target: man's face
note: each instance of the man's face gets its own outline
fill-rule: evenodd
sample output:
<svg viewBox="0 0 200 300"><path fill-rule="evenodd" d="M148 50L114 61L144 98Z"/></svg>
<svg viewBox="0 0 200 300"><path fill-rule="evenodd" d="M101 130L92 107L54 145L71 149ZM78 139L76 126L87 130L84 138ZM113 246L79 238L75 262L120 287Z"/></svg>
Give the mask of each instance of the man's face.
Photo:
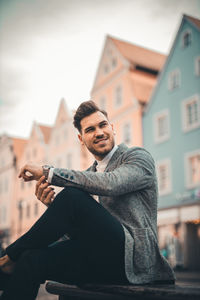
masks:
<svg viewBox="0 0 200 300"><path fill-rule="evenodd" d="M111 151L115 144L114 137L113 125L109 123L109 122L105 115L99 111L98 111L82 119L80 123L81 125L81 134L78 136L82 144L85 144L87 148L94 156L97 160L101 160Z"/></svg>

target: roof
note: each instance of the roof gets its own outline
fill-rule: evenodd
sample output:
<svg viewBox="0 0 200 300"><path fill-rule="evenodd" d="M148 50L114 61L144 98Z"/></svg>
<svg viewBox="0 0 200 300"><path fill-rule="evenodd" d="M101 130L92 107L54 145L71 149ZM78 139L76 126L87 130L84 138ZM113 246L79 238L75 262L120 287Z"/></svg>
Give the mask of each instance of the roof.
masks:
<svg viewBox="0 0 200 300"><path fill-rule="evenodd" d="M149 68L155 70L159 70L163 67L166 57L167 56L158 52L141 47L115 38L108 36L108 38L112 40L112 41L123 56L128 60L134 64L135 64Z"/></svg>
<svg viewBox="0 0 200 300"><path fill-rule="evenodd" d="M48 126L45 126L40 124L38 125L43 135L45 143L47 144L50 138L52 127Z"/></svg>
<svg viewBox="0 0 200 300"><path fill-rule="evenodd" d="M168 56L161 72L159 75L156 85L152 93L147 106L145 108L144 113L147 113L152 103L153 99L157 92L166 70L169 62L170 61L174 51L178 37L182 29L183 23L184 25L185 20L188 21L194 25L192 26L198 27L196 28L200 29L200 20L196 18L187 15L183 15L181 22L181 23L177 32Z"/></svg>
<svg viewBox="0 0 200 300"><path fill-rule="evenodd" d="M186 18L191 22L197 27L198 27L199 30L200 28L200 19L198 19L188 15L184 15L185 19Z"/></svg>
<svg viewBox="0 0 200 300"><path fill-rule="evenodd" d="M138 99L140 102L144 103L148 102L149 99L153 89L156 83L156 77L150 74L147 74L143 72L137 70L133 70L131 73L130 78L131 76L132 89L133 87L133 93L136 99Z"/></svg>
<svg viewBox="0 0 200 300"><path fill-rule="evenodd" d="M11 138L13 142L13 149L15 154L18 160L20 158L23 153L23 151L27 143L27 140L26 139L16 138L12 138L14 137Z"/></svg>

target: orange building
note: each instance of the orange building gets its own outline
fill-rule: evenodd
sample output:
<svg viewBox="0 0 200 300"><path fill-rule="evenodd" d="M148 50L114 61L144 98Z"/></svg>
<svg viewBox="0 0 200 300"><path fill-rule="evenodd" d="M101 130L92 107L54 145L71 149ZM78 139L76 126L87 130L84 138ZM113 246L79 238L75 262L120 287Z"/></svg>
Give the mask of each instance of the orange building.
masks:
<svg viewBox="0 0 200 300"><path fill-rule="evenodd" d="M100 107L108 112L111 122L113 123L116 130L116 140L117 144L123 142L130 146L143 146L142 135L142 114L143 108L148 101L152 91L156 83L158 75L165 61L166 57L165 55L120 40L109 36L107 36L95 79L91 93L91 97Z"/></svg>
<svg viewBox="0 0 200 300"><path fill-rule="evenodd" d="M6 245L10 242L12 233L12 224L13 220L12 217L12 213L14 206L16 194L16 184L15 186L16 181L17 167L27 141L24 139L10 137L6 135L2 135L0 138L0 242Z"/></svg>
<svg viewBox="0 0 200 300"><path fill-rule="evenodd" d="M35 123L34 122L30 136L23 150L23 152L18 162L17 166L14 180L15 186L14 188L15 194L11 211L11 229L12 241L21 235L30 228L30 227L46 209L44 205L38 201L35 195L35 182L33 181L26 183L21 179L17 178L21 167L26 163L32 161L37 164L42 165L48 162L47 158L48 148L48 142L50 137L51 129L52 128Z"/></svg>

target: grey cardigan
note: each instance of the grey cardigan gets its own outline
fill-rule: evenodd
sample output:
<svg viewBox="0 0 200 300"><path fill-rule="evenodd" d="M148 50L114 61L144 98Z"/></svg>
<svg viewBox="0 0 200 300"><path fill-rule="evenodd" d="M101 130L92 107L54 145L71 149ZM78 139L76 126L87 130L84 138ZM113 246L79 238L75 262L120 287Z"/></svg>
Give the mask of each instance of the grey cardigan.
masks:
<svg viewBox="0 0 200 300"><path fill-rule="evenodd" d="M161 254L158 246L157 233L157 182L154 162L150 154L145 149L137 147L129 148L125 145L121 143L111 158L104 172L100 173L95 172L96 161L87 171L78 171L65 169L55 168L53 173L52 184L63 187L72 186L80 188L91 194L99 195L99 201L111 214L117 218L124 228L125 236L125 263L126 275L129 282L133 284L142 284L157 281L174 280L174 273L166 260Z"/></svg>

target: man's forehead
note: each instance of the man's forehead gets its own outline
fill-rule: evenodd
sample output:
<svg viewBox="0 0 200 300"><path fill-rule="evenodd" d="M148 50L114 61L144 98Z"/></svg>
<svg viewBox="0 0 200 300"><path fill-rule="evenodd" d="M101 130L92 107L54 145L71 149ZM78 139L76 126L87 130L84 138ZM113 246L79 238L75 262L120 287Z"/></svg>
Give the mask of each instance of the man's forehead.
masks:
<svg viewBox="0 0 200 300"><path fill-rule="evenodd" d="M86 128L86 127L98 125L99 123L105 120L108 121L105 115L99 111L96 112L82 119L80 123L81 123L81 125L82 129Z"/></svg>

